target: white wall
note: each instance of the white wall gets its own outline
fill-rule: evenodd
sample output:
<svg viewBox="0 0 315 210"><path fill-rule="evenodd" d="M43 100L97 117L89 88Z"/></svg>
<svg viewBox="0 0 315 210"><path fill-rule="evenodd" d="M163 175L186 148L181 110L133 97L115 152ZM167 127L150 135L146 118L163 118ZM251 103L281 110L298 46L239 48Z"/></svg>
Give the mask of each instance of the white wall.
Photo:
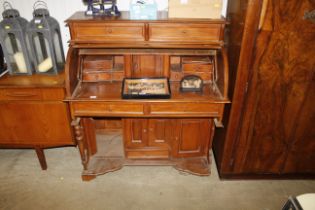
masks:
<svg viewBox="0 0 315 210"><path fill-rule="evenodd" d="M47 3L51 16L57 19L59 22L61 30L63 43L66 55L67 49L68 43L67 43L70 38L69 31L65 25L64 21L71 16L74 12L78 11L82 11L86 9L81 0L43 0ZM33 5L36 0L6 0L10 2L15 9L19 10L21 16L27 19L27 20L31 20L32 18ZM123 11L128 10L129 4L129 0L118 0L117 2L119 10ZM158 4L158 10L166 10L168 7L168 0L156 0ZM1 19L2 21L3 4L4 0L0 0L0 7ZM223 0L223 14L225 14L227 2L229 0Z"/></svg>

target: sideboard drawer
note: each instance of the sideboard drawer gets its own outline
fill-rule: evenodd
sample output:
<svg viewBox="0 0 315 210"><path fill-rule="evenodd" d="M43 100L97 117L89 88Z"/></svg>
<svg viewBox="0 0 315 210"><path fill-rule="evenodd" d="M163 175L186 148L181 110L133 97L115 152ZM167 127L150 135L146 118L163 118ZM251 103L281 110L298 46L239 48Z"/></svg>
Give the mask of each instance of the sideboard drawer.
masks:
<svg viewBox="0 0 315 210"><path fill-rule="evenodd" d="M31 101L35 100L63 100L65 95L64 90L63 88L37 88L39 89L31 88L7 88L9 89L4 89L0 90L0 100L13 100L17 101L22 100L22 101L27 100Z"/></svg>
<svg viewBox="0 0 315 210"><path fill-rule="evenodd" d="M145 32L143 23L114 24L106 23L92 23L94 24L86 23L74 23L74 27L72 27L72 39L76 41L86 41L90 43L99 41L103 42L132 41L144 41L144 37Z"/></svg>
<svg viewBox="0 0 315 210"><path fill-rule="evenodd" d="M41 91L42 92L42 96L43 100L53 100L60 101L64 100L65 96L65 92L63 88L42 88Z"/></svg>
<svg viewBox="0 0 315 210"><path fill-rule="evenodd" d="M220 41L221 37L221 24L198 24L176 23L161 24L159 23L150 23L149 32L149 41L164 42L189 43L203 43L203 44Z"/></svg>
<svg viewBox="0 0 315 210"><path fill-rule="evenodd" d="M0 90L0 100L42 100L42 94L41 89L37 89L21 88L10 88L8 89L4 89Z"/></svg>
<svg viewBox="0 0 315 210"><path fill-rule="evenodd" d="M71 102L72 106L72 109L75 115L80 116L134 116L143 115L144 113L142 104L121 104L117 103L99 102Z"/></svg>

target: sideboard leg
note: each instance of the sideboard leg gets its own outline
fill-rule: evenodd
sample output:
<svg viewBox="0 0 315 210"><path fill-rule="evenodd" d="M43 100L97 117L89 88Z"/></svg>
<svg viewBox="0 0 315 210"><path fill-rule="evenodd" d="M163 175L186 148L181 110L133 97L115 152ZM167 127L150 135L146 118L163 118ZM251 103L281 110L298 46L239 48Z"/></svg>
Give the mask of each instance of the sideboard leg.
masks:
<svg viewBox="0 0 315 210"><path fill-rule="evenodd" d="M41 166L42 170L46 170L47 169L47 165L45 155L43 149L39 147L35 147L35 150Z"/></svg>

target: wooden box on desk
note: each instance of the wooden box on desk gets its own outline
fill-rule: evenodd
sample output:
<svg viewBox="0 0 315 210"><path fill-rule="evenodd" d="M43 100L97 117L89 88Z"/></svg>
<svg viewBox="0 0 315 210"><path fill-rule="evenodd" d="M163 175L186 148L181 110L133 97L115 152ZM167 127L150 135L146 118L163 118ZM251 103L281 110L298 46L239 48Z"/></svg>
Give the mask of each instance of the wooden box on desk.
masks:
<svg viewBox="0 0 315 210"><path fill-rule="evenodd" d="M187 1L179 0L169 0L169 17L172 18L208 18L217 19L221 18L222 8L222 0L185 0Z"/></svg>

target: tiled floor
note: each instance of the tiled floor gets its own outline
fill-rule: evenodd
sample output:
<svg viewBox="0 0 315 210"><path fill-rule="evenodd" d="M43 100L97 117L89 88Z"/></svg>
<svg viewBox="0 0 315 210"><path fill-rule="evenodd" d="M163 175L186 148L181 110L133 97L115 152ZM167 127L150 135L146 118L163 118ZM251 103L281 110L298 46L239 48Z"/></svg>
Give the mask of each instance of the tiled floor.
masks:
<svg viewBox="0 0 315 210"><path fill-rule="evenodd" d="M208 177L200 177L181 173L170 167L126 167L119 171L100 176L91 182L82 182L80 177L82 168L78 152L74 147L62 148L45 150L48 166L47 172L41 170L34 150L0 150L0 210L21 210L25 209L36 210L60 210L79 210L83 209L88 210L98 209L103 210L156 210L210 210L273 210L280 209L289 195L296 195L306 193L315 192L315 181L302 180L292 181L220 181L213 164L213 174Z"/></svg>

